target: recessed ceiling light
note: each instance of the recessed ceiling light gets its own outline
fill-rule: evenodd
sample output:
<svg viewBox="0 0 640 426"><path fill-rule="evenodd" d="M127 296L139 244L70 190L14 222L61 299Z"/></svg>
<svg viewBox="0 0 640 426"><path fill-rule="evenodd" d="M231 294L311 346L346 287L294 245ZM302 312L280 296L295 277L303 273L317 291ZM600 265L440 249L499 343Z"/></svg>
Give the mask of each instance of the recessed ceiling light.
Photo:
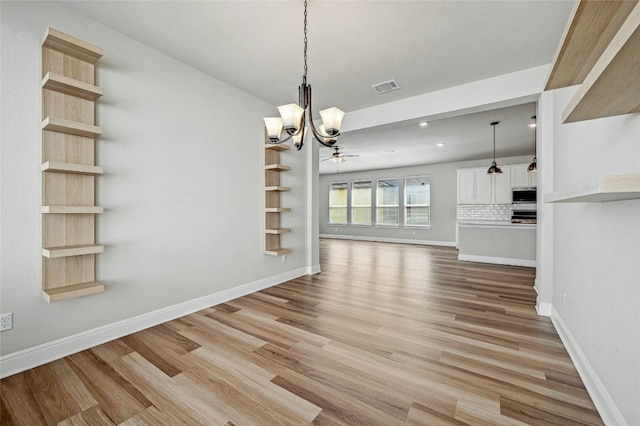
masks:
<svg viewBox="0 0 640 426"><path fill-rule="evenodd" d="M443 147L444 145L444 143L440 142L441 143L437 143L436 146L439 147Z"/></svg>
<svg viewBox="0 0 640 426"><path fill-rule="evenodd" d="M428 126L428 122L424 121L420 122L419 125L420 127L424 127Z"/></svg>

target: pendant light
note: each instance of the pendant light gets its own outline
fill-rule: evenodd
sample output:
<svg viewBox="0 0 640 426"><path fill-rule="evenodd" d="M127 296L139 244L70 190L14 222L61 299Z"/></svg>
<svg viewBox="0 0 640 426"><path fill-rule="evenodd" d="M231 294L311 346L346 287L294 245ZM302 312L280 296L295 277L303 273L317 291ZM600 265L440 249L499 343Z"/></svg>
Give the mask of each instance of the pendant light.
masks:
<svg viewBox="0 0 640 426"><path fill-rule="evenodd" d="M534 157L533 161L528 167L528 172L532 173L536 173L537 171L537 124L536 117L535 115L530 118L533 120L533 123L529 125L534 128Z"/></svg>
<svg viewBox="0 0 640 426"><path fill-rule="evenodd" d="M495 121L497 122L492 122L491 125L493 128L493 160L492 164L486 173L491 174L501 174L502 172L501 168L497 165L496 161L495 146L495 129L496 127L499 123L499 121Z"/></svg>

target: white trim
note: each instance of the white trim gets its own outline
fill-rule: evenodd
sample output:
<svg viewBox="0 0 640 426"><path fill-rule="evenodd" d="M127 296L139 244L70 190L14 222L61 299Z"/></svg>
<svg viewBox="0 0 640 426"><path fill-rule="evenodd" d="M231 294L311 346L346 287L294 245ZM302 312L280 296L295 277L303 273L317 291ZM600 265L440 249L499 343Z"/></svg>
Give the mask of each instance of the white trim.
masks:
<svg viewBox="0 0 640 426"><path fill-rule="evenodd" d="M551 317L552 313L553 305L549 303L541 302L536 304L535 308L536 308L537 315L547 317Z"/></svg>
<svg viewBox="0 0 640 426"><path fill-rule="evenodd" d="M320 238L344 239L349 240L354 240L369 241L378 242L399 243L404 244L427 245L442 246L451 247L455 247L456 243L455 242L441 241L435 241L412 239L385 238L383 237L372 237L362 236L348 235L320 234Z"/></svg>
<svg viewBox="0 0 640 426"><path fill-rule="evenodd" d="M577 342L555 308L552 308L551 320L583 382L588 393L593 401L595 406L605 425L628 426L628 423L601 381L585 355L580 348Z"/></svg>
<svg viewBox="0 0 640 426"><path fill-rule="evenodd" d="M499 257L485 256L462 254L458 254L458 260L482 263L486 263L508 265L515 266L536 267L536 261L527 259L507 258Z"/></svg>
<svg viewBox="0 0 640 426"><path fill-rule="evenodd" d="M307 269L307 275L314 275L320 273L321 273L321 267L318 263L318 265L308 266Z"/></svg>
<svg viewBox="0 0 640 426"><path fill-rule="evenodd" d="M0 378L4 378L21 372L130 334L198 311L209 307L235 299L308 274L308 269L304 267L228 289L195 299L103 326L50 342L29 348L0 357Z"/></svg>

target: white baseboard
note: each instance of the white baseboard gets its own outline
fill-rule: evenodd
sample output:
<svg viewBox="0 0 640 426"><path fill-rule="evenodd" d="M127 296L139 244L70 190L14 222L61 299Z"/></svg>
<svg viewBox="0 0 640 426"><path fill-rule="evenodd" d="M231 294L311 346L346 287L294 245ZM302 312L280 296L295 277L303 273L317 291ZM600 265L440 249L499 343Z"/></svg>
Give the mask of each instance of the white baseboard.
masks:
<svg viewBox="0 0 640 426"><path fill-rule="evenodd" d="M414 239L401 239L395 238L375 237L361 236L347 235L325 234L320 234L319 237L324 238L341 239L350 240L369 241L378 242L397 243L404 244L427 245L440 246L453 247L457 246L455 242L441 241L434 241Z"/></svg>
<svg viewBox="0 0 640 426"><path fill-rule="evenodd" d="M304 267L274 276L262 279L158 310L135 317L103 326L50 342L9 354L0 357L0 378L4 378L90 348L127 335L201 310L305 275L309 275L309 270L315 271L320 269L319 265L310 267Z"/></svg>
<svg viewBox="0 0 640 426"><path fill-rule="evenodd" d="M308 266L307 269L307 275L313 275L317 274L321 272L321 268L319 264L318 265Z"/></svg>
<svg viewBox="0 0 640 426"><path fill-rule="evenodd" d="M508 265L515 266L536 267L536 262L535 260L508 258L485 256L474 255L458 254L458 260L482 263L486 263Z"/></svg>
<svg viewBox="0 0 640 426"><path fill-rule="evenodd" d="M584 384L586 389L592 400L605 425L628 426L628 423L609 394L585 355L580 348L577 342L555 308L552 308L551 319L566 349Z"/></svg>
<svg viewBox="0 0 640 426"><path fill-rule="evenodd" d="M542 303L537 303L535 307L536 311L539 316L551 317L552 313L552 308L553 310L552 304L548 303L540 302Z"/></svg>

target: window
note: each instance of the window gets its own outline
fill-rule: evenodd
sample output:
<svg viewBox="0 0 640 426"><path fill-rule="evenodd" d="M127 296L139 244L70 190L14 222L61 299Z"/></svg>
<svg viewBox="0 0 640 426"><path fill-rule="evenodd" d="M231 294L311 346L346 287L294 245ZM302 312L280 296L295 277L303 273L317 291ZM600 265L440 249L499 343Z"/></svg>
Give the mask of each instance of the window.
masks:
<svg viewBox="0 0 640 426"><path fill-rule="evenodd" d="M335 183L331 183L330 187L329 202L329 223L336 224L347 224L347 182L339 182Z"/></svg>
<svg viewBox="0 0 640 426"><path fill-rule="evenodd" d="M417 177L405 177L405 225L414 226L430 226L430 184L428 176L419 176Z"/></svg>
<svg viewBox="0 0 640 426"><path fill-rule="evenodd" d="M371 225L372 186L372 181L357 181L352 183L351 196L351 224L358 225Z"/></svg>
<svg viewBox="0 0 640 426"><path fill-rule="evenodd" d="M399 225L399 179L381 179L377 181L377 207L376 211L377 215L377 219L376 223L379 225Z"/></svg>

